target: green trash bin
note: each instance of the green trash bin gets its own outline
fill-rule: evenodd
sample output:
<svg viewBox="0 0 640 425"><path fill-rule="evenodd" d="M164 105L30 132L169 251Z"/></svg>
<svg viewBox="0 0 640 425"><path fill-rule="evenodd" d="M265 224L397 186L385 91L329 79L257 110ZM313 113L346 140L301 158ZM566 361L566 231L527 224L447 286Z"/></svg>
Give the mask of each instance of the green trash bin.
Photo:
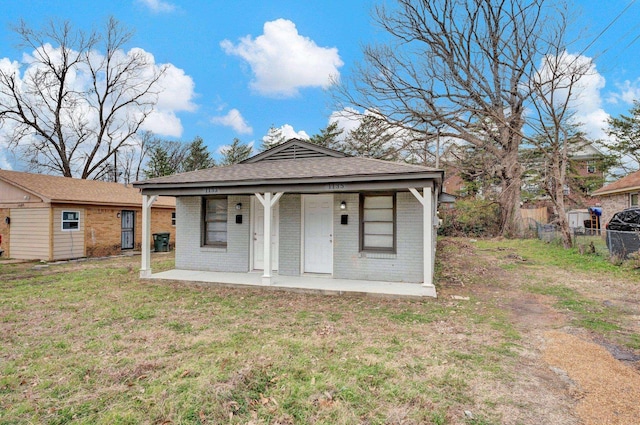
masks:
<svg viewBox="0 0 640 425"><path fill-rule="evenodd" d="M170 233L153 233L154 244L154 248L155 252L169 252L169 247Z"/></svg>

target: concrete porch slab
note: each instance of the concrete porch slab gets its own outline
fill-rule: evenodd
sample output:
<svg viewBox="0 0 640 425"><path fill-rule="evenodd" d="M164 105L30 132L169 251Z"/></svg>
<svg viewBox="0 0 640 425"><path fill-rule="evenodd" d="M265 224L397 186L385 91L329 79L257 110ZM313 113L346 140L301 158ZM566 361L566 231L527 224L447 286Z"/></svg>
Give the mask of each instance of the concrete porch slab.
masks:
<svg viewBox="0 0 640 425"><path fill-rule="evenodd" d="M347 294L399 298L414 298L435 297L435 287L426 287L419 283L392 282L338 279L315 275L293 276L285 276L273 275L271 285L262 285L262 272L238 273L197 271L176 269L152 274L149 279L175 280L226 286L231 287L245 287L308 293L317 293L329 295L343 295Z"/></svg>

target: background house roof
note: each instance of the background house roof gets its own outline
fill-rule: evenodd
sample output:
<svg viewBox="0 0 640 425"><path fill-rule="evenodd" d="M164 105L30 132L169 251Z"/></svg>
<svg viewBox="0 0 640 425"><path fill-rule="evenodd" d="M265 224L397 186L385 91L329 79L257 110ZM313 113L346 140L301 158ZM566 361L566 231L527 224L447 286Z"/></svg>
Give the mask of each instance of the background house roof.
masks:
<svg viewBox="0 0 640 425"><path fill-rule="evenodd" d="M593 192L593 195L604 195L630 191L640 189L640 171L637 171L626 176Z"/></svg>
<svg viewBox="0 0 640 425"><path fill-rule="evenodd" d="M142 206L142 196L139 190L131 186L124 186L123 184L91 180L87 180L63 177L4 170L0 170L0 180L29 192L49 202L60 203L85 204L123 206ZM152 207L175 208L175 198L161 196Z"/></svg>

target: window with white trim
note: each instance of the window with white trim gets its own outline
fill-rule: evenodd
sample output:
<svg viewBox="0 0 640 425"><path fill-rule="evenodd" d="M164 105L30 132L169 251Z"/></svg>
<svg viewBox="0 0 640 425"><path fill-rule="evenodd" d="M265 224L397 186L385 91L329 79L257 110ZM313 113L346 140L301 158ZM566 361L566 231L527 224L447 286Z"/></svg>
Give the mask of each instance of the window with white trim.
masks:
<svg viewBox="0 0 640 425"><path fill-rule="evenodd" d="M79 211L62 211L61 220L61 231L78 231L79 229L80 215Z"/></svg>
<svg viewBox="0 0 640 425"><path fill-rule="evenodd" d="M360 201L361 210L360 242L360 251L385 252L395 252L396 248L396 199L395 194L376 194L374 195L362 194Z"/></svg>
<svg viewBox="0 0 640 425"><path fill-rule="evenodd" d="M223 198L203 198L203 227L202 246L227 247L227 213L228 201L226 197Z"/></svg>

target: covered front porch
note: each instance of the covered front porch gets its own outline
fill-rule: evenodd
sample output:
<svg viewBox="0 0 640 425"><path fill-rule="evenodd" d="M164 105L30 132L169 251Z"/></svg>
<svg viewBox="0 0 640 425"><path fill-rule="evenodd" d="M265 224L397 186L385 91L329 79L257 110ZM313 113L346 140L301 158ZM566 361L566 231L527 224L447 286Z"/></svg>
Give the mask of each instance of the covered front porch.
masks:
<svg viewBox="0 0 640 425"><path fill-rule="evenodd" d="M294 139L237 164L154 179L133 184L143 191L143 248L140 277L153 277L149 260L149 209L158 195L176 196L176 269L171 279L190 280L187 276L207 276L204 281L267 287L336 292L352 292L400 295L405 287L414 296L437 296L433 279L436 244L437 207L443 175L443 171L420 166L347 156L343 153ZM322 278L307 279L311 274Z"/></svg>
<svg viewBox="0 0 640 425"><path fill-rule="evenodd" d="M149 275L147 279L173 280L191 282L206 285L245 288L256 288L328 295L352 295L419 299L425 297L434 297L431 289L419 283L393 282L363 280L339 279L329 277L312 275L292 276L280 276L275 272L270 285L264 285L261 272L240 273L201 271L174 269Z"/></svg>

